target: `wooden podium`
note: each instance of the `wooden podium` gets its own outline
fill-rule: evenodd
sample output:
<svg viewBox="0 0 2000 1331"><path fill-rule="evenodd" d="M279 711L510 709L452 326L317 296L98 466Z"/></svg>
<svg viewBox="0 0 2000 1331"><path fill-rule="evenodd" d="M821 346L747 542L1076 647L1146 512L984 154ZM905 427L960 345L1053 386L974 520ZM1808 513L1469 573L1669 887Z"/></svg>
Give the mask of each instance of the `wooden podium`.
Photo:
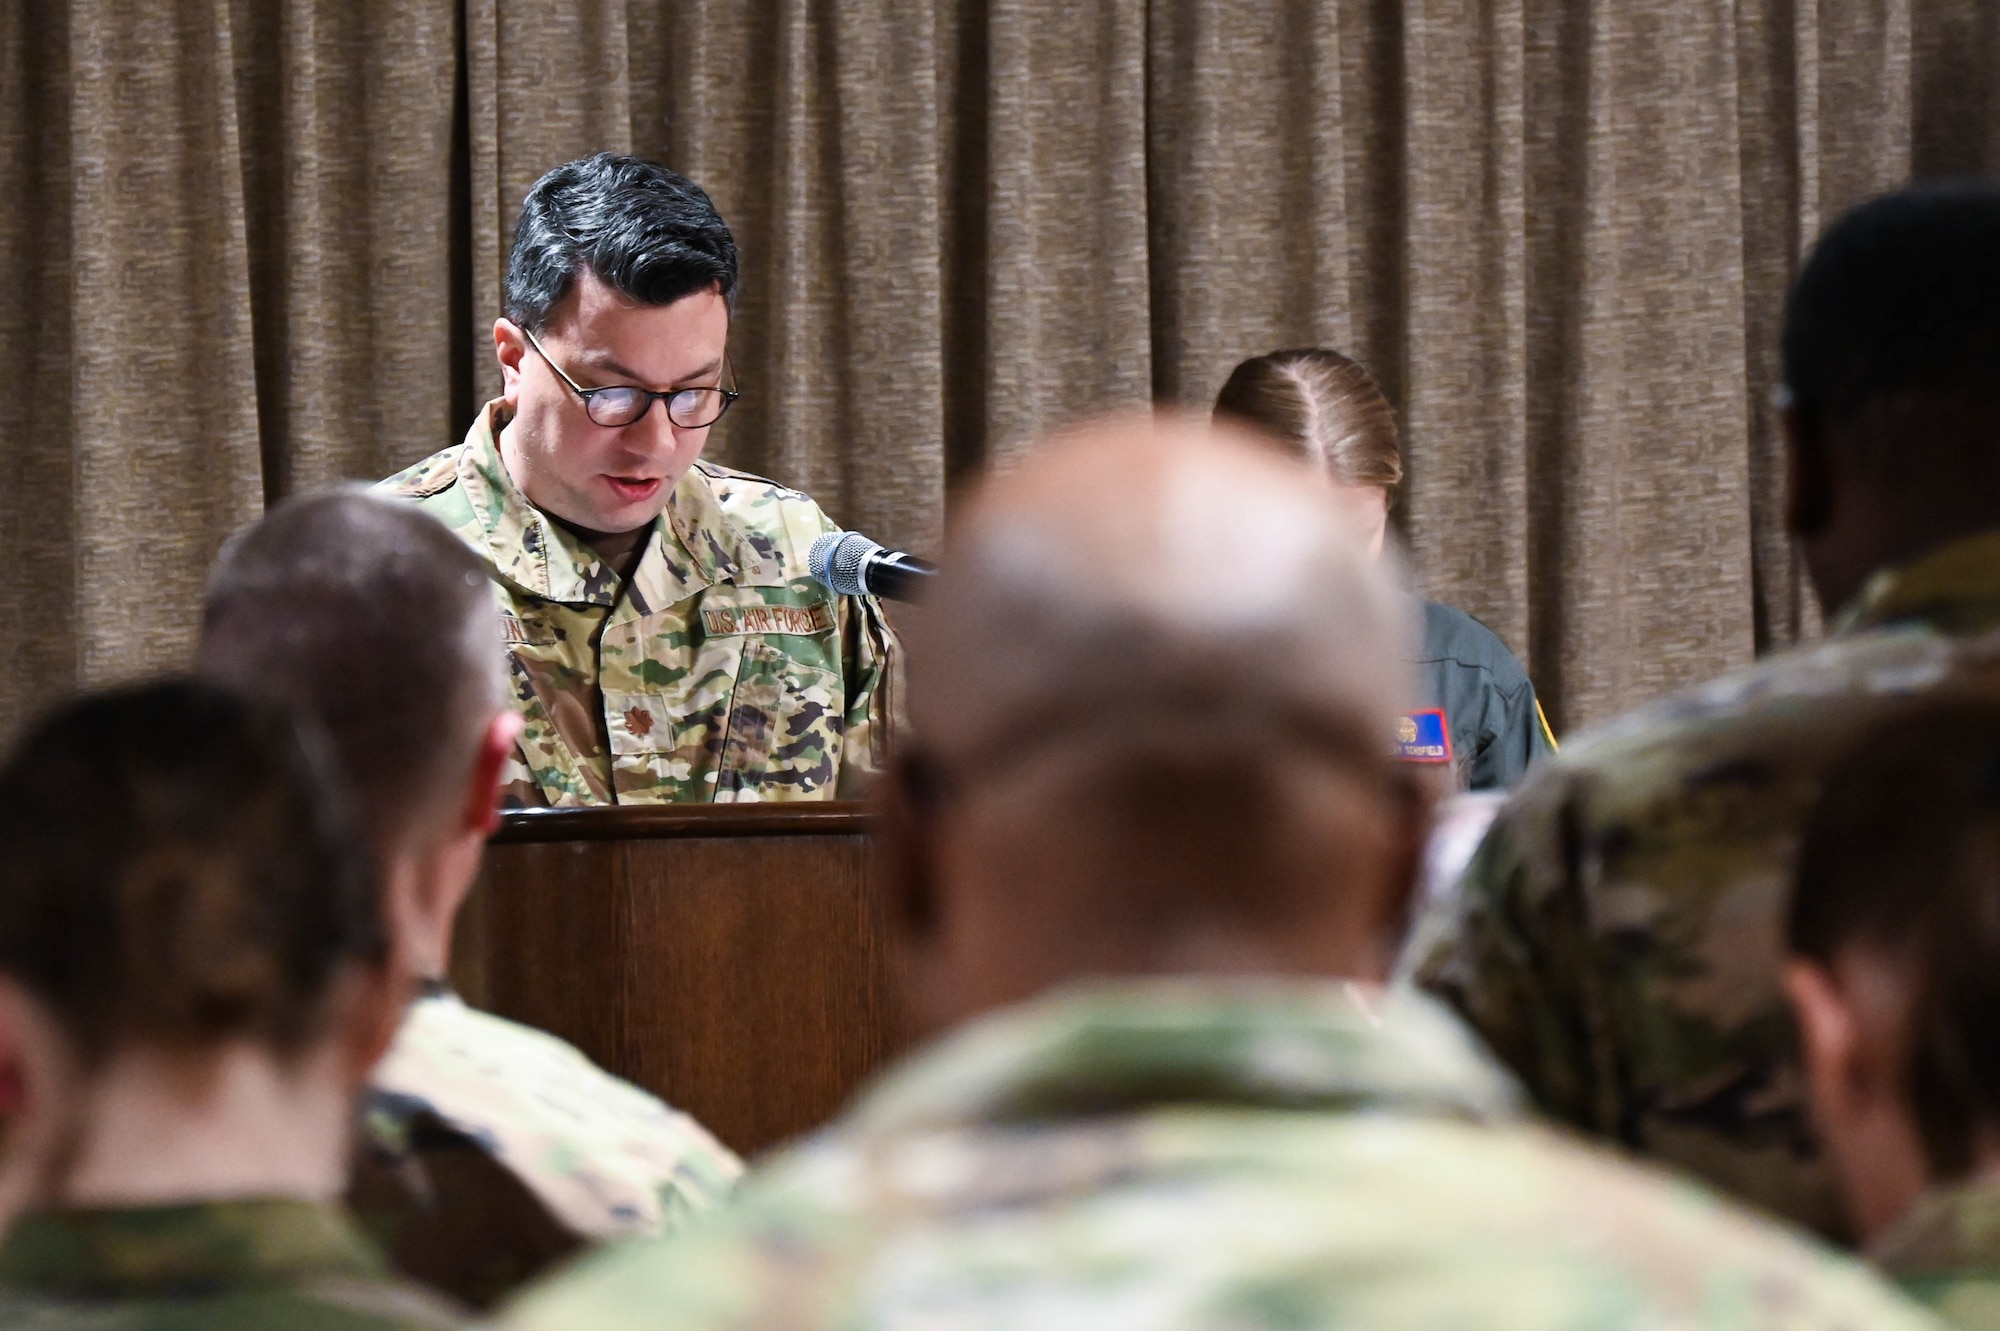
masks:
<svg viewBox="0 0 2000 1331"><path fill-rule="evenodd" d="M695 1116L733 1148L747 1155L825 1122L898 1044L893 978L870 873L867 817L859 805L828 803L616 807L508 812L489 846L484 873L460 920L453 970L455 984L472 1005L548 1030L576 1045L599 1064Z"/></svg>

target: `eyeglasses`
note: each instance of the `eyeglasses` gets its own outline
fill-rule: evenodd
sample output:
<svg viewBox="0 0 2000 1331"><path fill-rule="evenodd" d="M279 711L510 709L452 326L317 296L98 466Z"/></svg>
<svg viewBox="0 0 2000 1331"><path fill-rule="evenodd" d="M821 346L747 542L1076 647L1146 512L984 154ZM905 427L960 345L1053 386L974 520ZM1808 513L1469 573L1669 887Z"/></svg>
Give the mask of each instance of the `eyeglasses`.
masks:
<svg viewBox="0 0 2000 1331"><path fill-rule="evenodd" d="M742 394L730 388L687 388L657 392L630 385L620 385L583 389L551 358L530 330L522 329L530 344L570 389L582 399L587 416L597 424L611 429L631 425L643 417L656 399L664 402L669 422L682 428L701 428L715 423Z"/></svg>

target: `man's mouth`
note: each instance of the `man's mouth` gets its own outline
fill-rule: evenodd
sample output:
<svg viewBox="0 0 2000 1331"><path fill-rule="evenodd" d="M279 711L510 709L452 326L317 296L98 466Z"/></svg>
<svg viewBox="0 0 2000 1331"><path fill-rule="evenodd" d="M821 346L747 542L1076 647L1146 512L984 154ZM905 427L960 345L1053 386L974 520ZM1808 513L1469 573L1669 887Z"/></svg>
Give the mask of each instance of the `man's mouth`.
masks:
<svg viewBox="0 0 2000 1331"><path fill-rule="evenodd" d="M606 480L619 499L628 502L637 502L651 498L656 494L662 482L658 477L649 478L606 476Z"/></svg>

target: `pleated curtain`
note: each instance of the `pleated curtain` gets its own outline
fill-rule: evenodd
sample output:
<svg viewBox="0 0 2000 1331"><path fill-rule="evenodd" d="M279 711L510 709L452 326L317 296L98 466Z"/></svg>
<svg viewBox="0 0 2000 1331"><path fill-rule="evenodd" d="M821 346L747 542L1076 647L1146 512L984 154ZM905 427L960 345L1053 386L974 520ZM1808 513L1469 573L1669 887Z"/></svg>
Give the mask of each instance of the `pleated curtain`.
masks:
<svg viewBox="0 0 2000 1331"><path fill-rule="evenodd" d="M731 351L746 397L711 442L712 456L807 489L843 523L922 551L939 542L954 485L1078 415L1153 399L1205 405L1236 360L1285 345L1336 344L1370 363L1403 414L1409 479L1397 519L1423 590L1483 617L1526 659L1559 727L1572 729L1815 632L1818 614L1781 526L1781 463L1771 407L1782 293L1805 245L1840 208L1909 178L2000 168L2000 8L1980 0L1194 0L175 0L12 0L0 16L0 730L63 691L185 662L205 568L229 531L297 489L380 476L455 441L497 381L489 336L515 210L532 179L564 158L607 147L662 159L706 186L738 234L746 270ZM1227 533L1190 532L1227 558Z"/></svg>

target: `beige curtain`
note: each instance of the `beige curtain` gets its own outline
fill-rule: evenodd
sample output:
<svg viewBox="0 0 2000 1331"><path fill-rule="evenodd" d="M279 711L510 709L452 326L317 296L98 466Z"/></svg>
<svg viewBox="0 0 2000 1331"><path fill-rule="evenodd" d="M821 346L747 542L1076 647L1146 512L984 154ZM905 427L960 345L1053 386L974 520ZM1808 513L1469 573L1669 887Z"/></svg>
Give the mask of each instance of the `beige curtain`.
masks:
<svg viewBox="0 0 2000 1331"><path fill-rule="evenodd" d="M494 381L488 339L514 207L547 165L602 146L657 156L705 183L740 235L747 276L732 347L748 395L712 443L715 456L807 488L844 522L921 549L939 540L948 487L1056 422L1148 397L1205 403L1236 359L1282 345L1333 342L1369 360L1405 413L1410 480L1400 520L1425 588L1484 617L1527 658L1560 726L1575 727L1814 631L1816 615L1780 526L1780 467L1769 407L1781 295L1804 242L1845 204L1911 177L2000 166L2000 9L1983 0L1118 0L1085 6L974 0L14 0L0 14L0 617L0 727L54 693L185 659L203 570L224 535L276 496L341 477L374 478L455 440Z"/></svg>

